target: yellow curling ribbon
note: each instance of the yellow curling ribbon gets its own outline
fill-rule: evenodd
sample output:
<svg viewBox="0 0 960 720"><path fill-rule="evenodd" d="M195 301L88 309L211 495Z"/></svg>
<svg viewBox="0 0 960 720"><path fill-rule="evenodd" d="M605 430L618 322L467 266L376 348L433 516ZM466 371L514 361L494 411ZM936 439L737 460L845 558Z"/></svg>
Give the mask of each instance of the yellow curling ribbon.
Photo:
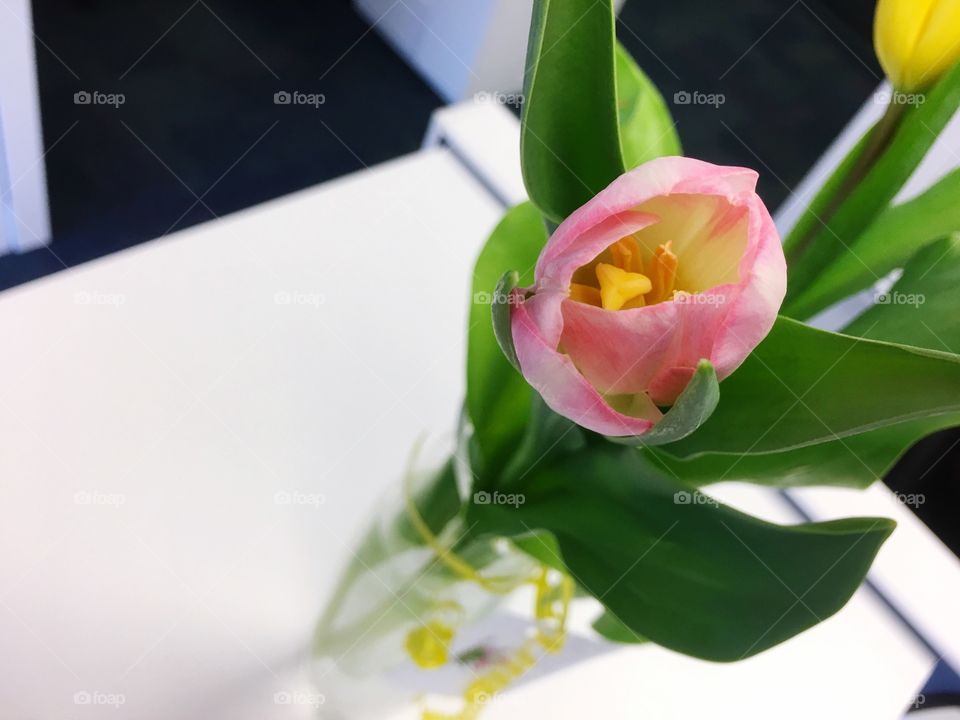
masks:
<svg viewBox="0 0 960 720"><path fill-rule="evenodd" d="M404 500L408 516L415 529L423 541L435 554L440 562L444 564L452 571L466 580L474 582L490 592L498 594L506 594L512 591L518 585L514 579L506 576L487 578L483 576L474 568L451 549L444 546L432 531L417 509L412 490L412 472L407 472L404 484Z"/></svg>
<svg viewBox="0 0 960 720"><path fill-rule="evenodd" d="M441 667L448 662L449 652L449 647L455 635L455 629L451 626L440 621L431 621L411 631L407 636L405 643L405 649L413 661L422 669L432 669Z"/></svg>
<svg viewBox="0 0 960 720"><path fill-rule="evenodd" d="M536 592L534 610L537 626L536 633L489 670L477 675L464 691L462 709L452 714L426 709L422 710L422 720L474 720L492 699L533 668L539 659L538 650L548 653L560 652L565 642L567 613L573 593L573 581L567 576L542 565L536 575L524 581L534 585ZM424 542L447 567L465 580L474 582L491 593L507 594L520 584L508 577L485 578L471 565L438 539L420 514L413 499L411 473L407 473L404 489L406 509L412 524ZM406 637L405 649L415 664L425 670L440 667L449 662L449 649L455 635L455 625L434 618L413 630ZM439 604L438 609L463 609L456 602Z"/></svg>

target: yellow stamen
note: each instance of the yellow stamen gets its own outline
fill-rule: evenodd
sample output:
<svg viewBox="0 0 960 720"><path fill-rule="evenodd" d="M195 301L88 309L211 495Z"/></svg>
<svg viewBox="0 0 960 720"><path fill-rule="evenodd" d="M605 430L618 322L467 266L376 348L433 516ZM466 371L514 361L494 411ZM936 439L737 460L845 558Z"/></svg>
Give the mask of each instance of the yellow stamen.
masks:
<svg viewBox="0 0 960 720"><path fill-rule="evenodd" d="M601 294L599 289L586 285L578 283L571 283L569 295L571 299L582 303L600 307L602 306Z"/></svg>
<svg viewBox="0 0 960 720"><path fill-rule="evenodd" d="M629 272L639 273L643 273L643 267L642 258L638 242L633 236L626 236L609 247L610 252L615 265Z"/></svg>
<svg viewBox="0 0 960 720"><path fill-rule="evenodd" d="M595 269L600 286L600 292L603 309L616 310L625 309L629 303L631 308L644 305L643 295L650 292L653 286L650 279L646 276L639 273L631 272L606 263L599 263Z"/></svg>
<svg viewBox="0 0 960 720"><path fill-rule="evenodd" d="M657 247L651 260L649 274L655 290L647 300L651 303L658 303L671 299L675 290L678 262L678 258L670 249L671 242L668 242Z"/></svg>

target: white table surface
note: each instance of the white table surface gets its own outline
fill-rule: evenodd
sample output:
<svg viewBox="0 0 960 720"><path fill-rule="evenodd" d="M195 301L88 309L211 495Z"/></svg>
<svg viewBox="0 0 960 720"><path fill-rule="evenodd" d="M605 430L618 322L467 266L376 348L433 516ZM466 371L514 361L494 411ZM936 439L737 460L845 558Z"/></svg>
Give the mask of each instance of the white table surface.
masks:
<svg viewBox="0 0 960 720"><path fill-rule="evenodd" d="M300 718L309 707L275 704L273 693L301 689L304 652L313 621L367 513L384 488L397 480L417 436L450 430L462 395L465 323L472 258L503 210L448 149L434 148L0 294L0 438L0 679L0 707L13 718ZM739 665L718 665L692 660L652 646L620 650L509 693L490 707L489 718L688 717L895 719L929 673L934 659L868 590L860 590L846 609L809 633ZM787 523L798 520L776 497L760 489L739 486L721 491L744 509ZM113 695L124 698L120 707L76 702ZM303 504L277 504L277 493L293 493Z"/></svg>

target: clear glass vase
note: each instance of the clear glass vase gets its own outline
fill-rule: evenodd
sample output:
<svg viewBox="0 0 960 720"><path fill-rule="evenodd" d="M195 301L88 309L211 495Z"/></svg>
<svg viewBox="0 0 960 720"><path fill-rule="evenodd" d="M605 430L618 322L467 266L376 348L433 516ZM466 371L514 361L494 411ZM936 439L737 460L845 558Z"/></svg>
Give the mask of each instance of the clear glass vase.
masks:
<svg viewBox="0 0 960 720"><path fill-rule="evenodd" d="M322 716L331 720L384 719L412 704L419 705L418 716L427 720L475 718L491 699L535 665L539 653L558 651L563 644L563 627L572 585L562 574L547 569L502 538L475 538L464 525L462 509L470 484L469 469L458 455L427 471L419 451L398 489L382 502L316 627L312 649L312 679L324 699ZM535 601L528 623L480 623L511 593L529 584Z"/></svg>

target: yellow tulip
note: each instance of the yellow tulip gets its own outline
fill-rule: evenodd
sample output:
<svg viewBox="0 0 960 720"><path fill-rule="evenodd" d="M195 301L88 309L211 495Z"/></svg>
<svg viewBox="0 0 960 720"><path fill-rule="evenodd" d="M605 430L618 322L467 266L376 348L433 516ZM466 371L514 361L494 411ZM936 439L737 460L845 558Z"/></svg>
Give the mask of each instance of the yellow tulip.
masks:
<svg viewBox="0 0 960 720"><path fill-rule="evenodd" d="M876 49L881 65L896 90L906 92L922 91L934 83L960 59L960 0L879 0L875 17L874 38Z"/></svg>

